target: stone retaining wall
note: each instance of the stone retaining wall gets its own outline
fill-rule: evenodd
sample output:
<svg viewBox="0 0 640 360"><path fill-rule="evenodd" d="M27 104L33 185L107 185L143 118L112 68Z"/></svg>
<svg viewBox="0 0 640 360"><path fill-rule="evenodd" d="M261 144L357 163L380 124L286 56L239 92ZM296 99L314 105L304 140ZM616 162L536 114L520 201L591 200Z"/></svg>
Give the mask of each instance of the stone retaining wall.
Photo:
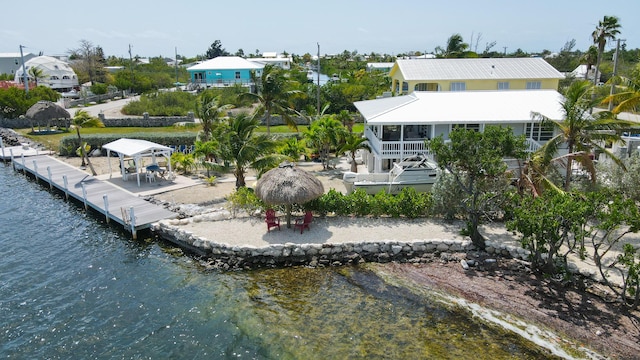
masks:
<svg viewBox="0 0 640 360"><path fill-rule="evenodd" d="M213 267L227 269L242 268L246 269L253 268L303 265L316 267L321 266L336 266L369 262L427 262L444 253L465 253L476 249L470 241L439 239L417 240L408 242L394 241L364 241L344 243L304 244L285 243L262 247L246 246L234 246L199 237L179 227L191 221L220 221L232 218L228 211L209 214L201 215L186 219L165 220L152 225L151 229L163 239L174 243L181 247L213 260ZM486 252L490 255L510 257L525 260L530 253L523 248L487 242ZM489 262L481 265L492 266Z"/></svg>
<svg viewBox="0 0 640 360"><path fill-rule="evenodd" d="M148 113L144 113L142 117L114 118L105 118L104 114L97 114L106 127L164 127L171 126L177 123L188 122L195 123L195 118L193 112L189 112L187 116L159 117L150 117Z"/></svg>

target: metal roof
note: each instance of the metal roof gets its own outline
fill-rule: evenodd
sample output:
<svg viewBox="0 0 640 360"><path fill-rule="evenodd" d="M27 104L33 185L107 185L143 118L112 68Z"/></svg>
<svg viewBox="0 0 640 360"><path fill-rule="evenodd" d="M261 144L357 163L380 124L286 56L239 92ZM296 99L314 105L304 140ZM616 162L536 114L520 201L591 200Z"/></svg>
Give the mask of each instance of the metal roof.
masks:
<svg viewBox="0 0 640 360"><path fill-rule="evenodd" d="M193 66L186 69L190 71L197 70L218 70L253 69L261 69L265 66L247 60L241 57L233 56L221 56L203 62Z"/></svg>
<svg viewBox="0 0 640 360"><path fill-rule="evenodd" d="M561 94L554 90L510 90L508 91L472 91L450 92L414 92L409 95L356 102L354 104L365 119L367 124L377 125L406 124L444 124L467 123L517 123L532 121L531 112L538 112L552 119L560 120L564 118L564 114L561 104L564 98Z"/></svg>
<svg viewBox="0 0 640 360"><path fill-rule="evenodd" d="M406 80L477 80L492 79L496 80L503 79L561 79L565 77L542 58L467 58L463 59L429 59L397 60L397 65Z"/></svg>

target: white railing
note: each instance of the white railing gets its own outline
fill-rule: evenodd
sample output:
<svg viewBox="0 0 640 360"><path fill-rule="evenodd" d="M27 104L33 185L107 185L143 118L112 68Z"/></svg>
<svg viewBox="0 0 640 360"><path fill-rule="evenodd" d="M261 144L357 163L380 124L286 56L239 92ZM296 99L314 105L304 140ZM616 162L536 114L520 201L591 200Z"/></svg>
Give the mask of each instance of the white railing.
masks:
<svg viewBox="0 0 640 360"><path fill-rule="evenodd" d="M430 150L426 145L424 140L412 141L382 141L373 136L367 136L370 146L374 153L378 154L383 158L404 158L412 155L421 154L429 154ZM526 152L533 152L539 149L543 145L532 139L528 138L526 141Z"/></svg>

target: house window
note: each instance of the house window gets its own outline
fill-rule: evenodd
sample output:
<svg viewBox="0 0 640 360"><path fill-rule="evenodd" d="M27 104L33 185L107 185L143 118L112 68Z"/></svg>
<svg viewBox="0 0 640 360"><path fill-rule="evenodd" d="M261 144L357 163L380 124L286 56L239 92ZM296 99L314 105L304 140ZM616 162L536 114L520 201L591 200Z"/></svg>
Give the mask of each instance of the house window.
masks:
<svg viewBox="0 0 640 360"><path fill-rule="evenodd" d="M400 126L398 125L384 125L383 128L383 136L382 140L385 141L399 141L400 139Z"/></svg>
<svg viewBox="0 0 640 360"><path fill-rule="evenodd" d="M539 81L528 81L526 84L526 89L541 89L541 82Z"/></svg>
<svg viewBox="0 0 640 360"><path fill-rule="evenodd" d="M462 82L452 82L450 85L450 91L465 91L466 89L466 83Z"/></svg>
<svg viewBox="0 0 640 360"><path fill-rule="evenodd" d="M472 130L478 132L480 131L480 124L453 124L452 126L452 130L460 128L468 130Z"/></svg>
<svg viewBox="0 0 640 360"><path fill-rule="evenodd" d="M509 90L509 82L498 82L498 90Z"/></svg>
<svg viewBox="0 0 640 360"><path fill-rule="evenodd" d="M429 84L423 83L419 83L418 85L417 83L414 89L416 91L428 91L427 86Z"/></svg>
<svg viewBox="0 0 640 360"><path fill-rule="evenodd" d="M407 92L409 87L408 83L407 82L403 82L402 85L402 90L403 92Z"/></svg>
<svg viewBox="0 0 640 360"><path fill-rule="evenodd" d="M239 79L241 78L240 73L241 72L237 71L235 73L235 79Z"/></svg>
<svg viewBox="0 0 640 360"><path fill-rule="evenodd" d="M526 125L525 132L526 136L536 141L545 142L549 140L553 137L554 129L552 124L548 124L542 127L540 123L527 123Z"/></svg>

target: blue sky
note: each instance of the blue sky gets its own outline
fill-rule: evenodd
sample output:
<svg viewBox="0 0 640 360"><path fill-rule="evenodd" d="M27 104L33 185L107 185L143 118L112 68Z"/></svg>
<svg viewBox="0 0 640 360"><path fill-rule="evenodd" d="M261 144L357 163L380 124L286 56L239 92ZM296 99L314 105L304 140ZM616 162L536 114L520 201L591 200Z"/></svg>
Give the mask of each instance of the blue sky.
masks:
<svg viewBox="0 0 640 360"><path fill-rule="evenodd" d="M219 40L227 51L234 53L241 48L247 53L274 51L300 54L316 54L319 42L321 54L331 54L357 50L361 54L373 52L395 54L411 51L432 52L436 46L444 46L448 37L458 32L481 53L487 43L496 42L492 50L512 52L519 48L527 52L558 51L568 41L575 38L577 50L586 50L591 43L591 34L604 15L618 16L622 25L621 39L626 39L627 48L640 48L640 0L581 1L555 0L518 1L514 0L459 0L441 1L422 0L400 1L356 0L290 1L238 0L220 1L114 0L110 1L70 0L55 2L43 0L4 1L0 26L0 52L18 52L20 44L26 46L26 52L60 55L76 48L83 39L103 48L105 55L128 57L128 45L132 46L132 55L173 57L177 48L178 54L190 57L205 53L215 40Z"/></svg>

